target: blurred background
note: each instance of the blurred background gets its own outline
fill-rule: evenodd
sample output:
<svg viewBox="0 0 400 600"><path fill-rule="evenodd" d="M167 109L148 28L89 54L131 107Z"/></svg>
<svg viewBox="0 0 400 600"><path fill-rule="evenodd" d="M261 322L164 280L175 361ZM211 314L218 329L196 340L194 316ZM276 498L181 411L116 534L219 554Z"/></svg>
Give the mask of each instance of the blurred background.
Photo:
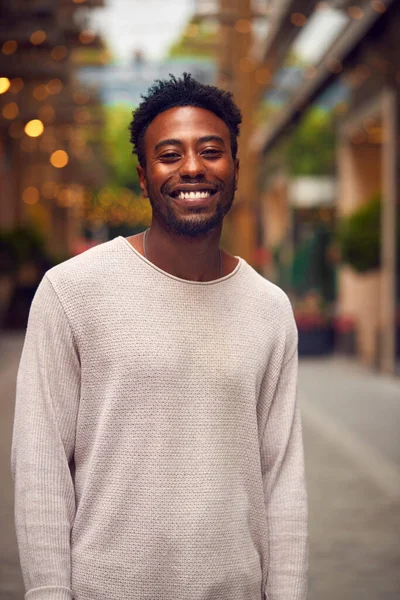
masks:
<svg viewBox="0 0 400 600"><path fill-rule="evenodd" d="M240 141L241 181L234 206L225 221L223 246L246 259L258 272L284 288L292 300L299 333L299 393L302 407L310 504L310 600L400 599L400 591L400 99L400 0L0 0L0 377L1 397L0 475L4 488L0 508L0 600L24 598L13 526L13 495L9 464L16 375L30 304L40 279L49 267L118 235L128 236L149 227L151 207L141 196L127 128L139 99L155 79L190 72L198 80L231 90L244 115Z"/></svg>

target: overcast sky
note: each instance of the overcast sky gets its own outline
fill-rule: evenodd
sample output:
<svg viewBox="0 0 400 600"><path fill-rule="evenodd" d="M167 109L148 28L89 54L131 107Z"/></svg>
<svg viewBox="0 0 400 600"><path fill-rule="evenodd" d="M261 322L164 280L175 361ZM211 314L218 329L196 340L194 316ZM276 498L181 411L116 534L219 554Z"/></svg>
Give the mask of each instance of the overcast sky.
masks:
<svg viewBox="0 0 400 600"><path fill-rule="evenodd" d="M134 50L142 50L148 58L159 59L164 57L170 45L179 37L195 8L195 0L106 0L106 8L90 10L90 25L101 32L113 52L116 59L124 61L129 59ZM334 10L327 12L321 12L314 15L307 26L302 30L295 43L295 50L304 58L313 62L317 62L322 53L347 21L342 12Z"/></svg>

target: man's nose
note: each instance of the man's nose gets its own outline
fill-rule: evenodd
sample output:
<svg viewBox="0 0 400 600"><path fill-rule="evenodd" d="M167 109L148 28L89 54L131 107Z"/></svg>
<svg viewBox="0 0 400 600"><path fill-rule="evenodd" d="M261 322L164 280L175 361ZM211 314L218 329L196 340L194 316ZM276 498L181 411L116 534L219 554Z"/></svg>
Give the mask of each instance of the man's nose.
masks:
<svg viewBox="0 0 400 600"><path fill-rule="evenodd" d="M195 177L199 175L204 175L206 170L203 162L196 152L186 154L181 164L180 169L180 177Z"/></svg>

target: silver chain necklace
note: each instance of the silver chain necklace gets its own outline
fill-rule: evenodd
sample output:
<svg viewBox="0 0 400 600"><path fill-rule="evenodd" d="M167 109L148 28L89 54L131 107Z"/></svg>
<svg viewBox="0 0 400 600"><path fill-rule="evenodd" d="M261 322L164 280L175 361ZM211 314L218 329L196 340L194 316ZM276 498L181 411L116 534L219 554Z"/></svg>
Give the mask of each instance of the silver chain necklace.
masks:
<svg viewBox="0 0 400 600"><path fill-rule="evenodd" d="M144 257L148 260L146 249L146 237L148 230L149 229L146 229L143 235L143 249ZM219 278L223 277L222 276L222 258L221 251L219 248L218 252L219 262Z"/></svg>

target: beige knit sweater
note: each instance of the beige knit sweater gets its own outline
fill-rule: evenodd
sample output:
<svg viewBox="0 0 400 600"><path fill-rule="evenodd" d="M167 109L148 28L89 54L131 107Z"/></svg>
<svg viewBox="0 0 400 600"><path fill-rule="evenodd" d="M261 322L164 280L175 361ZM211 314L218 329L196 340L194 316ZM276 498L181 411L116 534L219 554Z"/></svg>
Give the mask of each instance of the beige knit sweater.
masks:
<svg viewBox="0 0 400 600"><path fill-rule="evenodd" d="M42 281L33 302L18 377L12 464L16 487L16 528L28 600L300 600L306 598L307 532L301 429L296 401L297 337L291 306L284 292L258 275L243 259L228 276L209 282L191 282L166 274L135 251L125 238L119 237L51 269Z"/></svg>

